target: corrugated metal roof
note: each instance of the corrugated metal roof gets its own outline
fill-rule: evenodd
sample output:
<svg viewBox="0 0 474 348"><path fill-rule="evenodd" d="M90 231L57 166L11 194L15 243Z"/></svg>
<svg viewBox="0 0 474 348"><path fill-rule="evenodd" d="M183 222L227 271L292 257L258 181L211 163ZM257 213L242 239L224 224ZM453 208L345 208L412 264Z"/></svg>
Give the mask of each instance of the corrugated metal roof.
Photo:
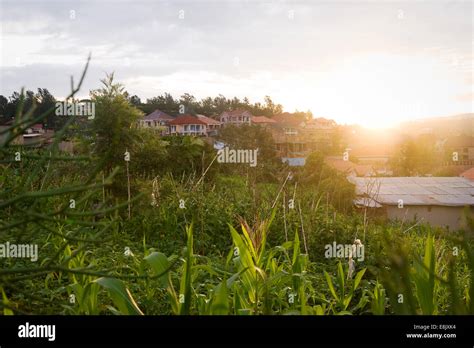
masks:
<svg viewBox="0 0 474 348"><path fill-rule="evenodd" d="M383 206L371 198L359 197L354 200L354 204L358 207L362 207L379 208Z"/></svg>
<svg viewBox="0 0 474 348"><path fill-rule="evenodd" d="M360 196L369 196L382 205L398 205L399 199L403 200L403 205L426 205L457 206L474 205L474 182L461 177L375 177L371 178L363 177L351 177L347 179L356 185L356 194ZM363 204L363 201L357 201L356 204ZM370 202L367 206L373 206Z"/></svg>

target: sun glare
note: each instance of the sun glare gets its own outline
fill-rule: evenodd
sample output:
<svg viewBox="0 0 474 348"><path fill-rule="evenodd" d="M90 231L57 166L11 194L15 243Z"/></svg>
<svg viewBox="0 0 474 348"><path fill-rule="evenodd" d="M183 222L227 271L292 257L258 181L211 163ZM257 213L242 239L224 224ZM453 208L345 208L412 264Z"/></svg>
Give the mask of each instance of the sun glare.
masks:
<svg viewBox="0 0 474 348"><path fill-rule="evenodd" d="M356 123L369 128L383 128L392 127L403 121L441 113L445 110L440 100L446 100L446 96L456 94L457 85L453 80L453 76L449 66L440 65L436 60L427 58L409 58L397 55L371 55L345 61L329 71L323 73L317 84L314 94L318 96L312 109L315 114L331 115L340 122L351 124ZM441 79L446 82L442 84L438 83ZM435 110L436 105L441 108Z"/></svg>

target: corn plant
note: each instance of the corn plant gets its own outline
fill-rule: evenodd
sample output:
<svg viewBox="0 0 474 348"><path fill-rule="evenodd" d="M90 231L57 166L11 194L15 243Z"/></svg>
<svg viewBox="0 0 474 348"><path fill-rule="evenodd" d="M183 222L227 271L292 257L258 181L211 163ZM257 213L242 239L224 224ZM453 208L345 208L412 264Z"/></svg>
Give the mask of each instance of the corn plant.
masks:
<svg viewBox="0 0 474 348"><path fill-rule="evenodd" d="M434 236L428 234L425 240L423 259L403 244L400 237L391 238L386 237L385 243L390 245L391 251L387 266L388 271L382 272L381 277L385 287L388 291L391 307L396 314L425 314L430 315L439 314L439 301L441 290L448 290L451 298L447 313L458 314L474 313L471 298L474 286L472 276L474 272L474 261L470 244L464 235L458 239L452 238L459 249L459 256L449 256L447 263L447 278L441 271L446 268L440 256L437 256ZM463 289L459 286L457 272L460 267L467 268L470 273L469 280L470 284ZM457 262L455 258L463 258L467 259L467 263Z"/></svg>
<svg viewBox="0 0 474 348"><path fill-rule="evenodd" d="M377 315L381 315L385 314L386 306L386 297L385 290L381 284L377 281L372 292L370 292L371 300L372 298L371 305L371 310L372 314Z"/></svg>
<svg viewBox="0 0 474 348"><path fill-rule="evenodd" d="M94 282L94 277L86 274L78 274L70 273L69 276L71 283L68 287L69 303L67 306L63 305L65 308L70 310L75 314L90 314L95 315L99 314L98 299L99 288L98 284ZM68 245L64 250L67 267L74 269L80 269L88 266L85 266L87 255L91 253L90 251L83 252L73 255L72 249Z"/></svg>
<svg viewBox="0 0 474 348"><path fill-rule="evenodd" d="M430 315L437 314L437 309L436 294L439 281L436 279L437 271L436 255L434 245L434 236L429 235L426 240L425 249L423 260L415 259L413 273L413 279L416 290L416 295L422 314L426 314Z"/></svg>
<svg viewBox="0 0 474 348"><path fill-rule="evenodd" d="M324 275L329 289L332 296L332 300L327 300L323 295L322 299L329 305L329 310L334 314L353 314L348 309L355 294L366 271L365 268L359 271L356 275L353 280L346 281L347 275L343 268L341 261L339 261L337 267L337 274L334 283L333 278L329 273L324 270ZM357 304L351 311L355 311L364 308L368 301L367 297L364 292ZM337 286L334 286L336 282Z"/></svg>
<svg viewBox="0 0 474 348"><path fill-rule="evenodd" d="M125 286L123 282L117 279L111 278L105 278L103 277L96 280L95 279L95 283L101 286L107 290L109 294L117 308L109 306L108 307L114 314L135 315L143 315L143 312L139 308L131 294L129 290Z"/></svg>
<svg viewBox="0 0 474 348"><path fill-rule="evenodd" d="M174 256L168 258L163 253L157 252L153 252L144 259L152 268L155 274L163 274L159 278L160 285L166 289L171 308L174 314L186 315L190 314L192 306L194 294L192 284L192 280L198 268L194 267L195 259L193 251L193 230L192 225L186 228L187 243L183 253L184 258L181 258L182 265L180 271L179 288L179 292L177 293L173 284L172 272L166 272L166 270L171 268L172 262L175 258Z"/></svg>

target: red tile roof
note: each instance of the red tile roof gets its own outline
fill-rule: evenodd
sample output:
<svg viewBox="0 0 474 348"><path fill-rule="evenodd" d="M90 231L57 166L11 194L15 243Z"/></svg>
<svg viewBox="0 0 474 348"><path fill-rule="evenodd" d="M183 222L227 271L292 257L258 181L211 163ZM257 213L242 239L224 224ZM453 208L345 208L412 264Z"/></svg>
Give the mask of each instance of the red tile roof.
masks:
<svg viewBox="0 0 474 348"><path fill-rule="evenodd" d="M472 181L474 181L474 167L467 170L460 174L460 177L463 177Z"/></svg>
<svg viewBox="0 0 474 348"><path fill-rule="evenodd" d="M276 121L272 119L265 116L255 116L251 117L251 123L257 123L261 124L266 123L276 123Z"/></svg>
<svg viewBox="0 0 474 348"><path fill-rule="evenodd" d="M207 116L198 114L199 115L196 115L199 119L208 125L221 125L221 122L218 121Z"/></svg>
<svg viewBox="0 0 474 348"><path fill-rule="evenodd" d="M174 125L193 124L201 124L205 125L207 124L198 118L198 117L188 114L184 115L181 115L177 117L173 120L169 122L170 125Z"/></svg>

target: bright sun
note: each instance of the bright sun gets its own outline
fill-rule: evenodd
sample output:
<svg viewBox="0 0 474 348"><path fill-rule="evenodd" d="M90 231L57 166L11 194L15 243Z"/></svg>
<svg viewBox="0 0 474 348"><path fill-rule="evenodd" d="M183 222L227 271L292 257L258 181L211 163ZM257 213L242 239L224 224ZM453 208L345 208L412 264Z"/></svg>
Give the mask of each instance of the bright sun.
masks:
<svg viewBox="0 0 474 348"><path fill-rule="evenodd" d="M452 112L453 101L450 96L462 94L462 83L459 82L460 74L447 64L443 64L438 60L426 56L420 57L380 54L373 54L354 59L346 60L341 64L335 65L333 69L319 74L317 82L307 86L311 90L311 94L315 96L312 109L316 116L323 115L334 118L340 123L356 123L369 128L385 128L397 125L400 122L416 118L441 115Z"/></svg>

